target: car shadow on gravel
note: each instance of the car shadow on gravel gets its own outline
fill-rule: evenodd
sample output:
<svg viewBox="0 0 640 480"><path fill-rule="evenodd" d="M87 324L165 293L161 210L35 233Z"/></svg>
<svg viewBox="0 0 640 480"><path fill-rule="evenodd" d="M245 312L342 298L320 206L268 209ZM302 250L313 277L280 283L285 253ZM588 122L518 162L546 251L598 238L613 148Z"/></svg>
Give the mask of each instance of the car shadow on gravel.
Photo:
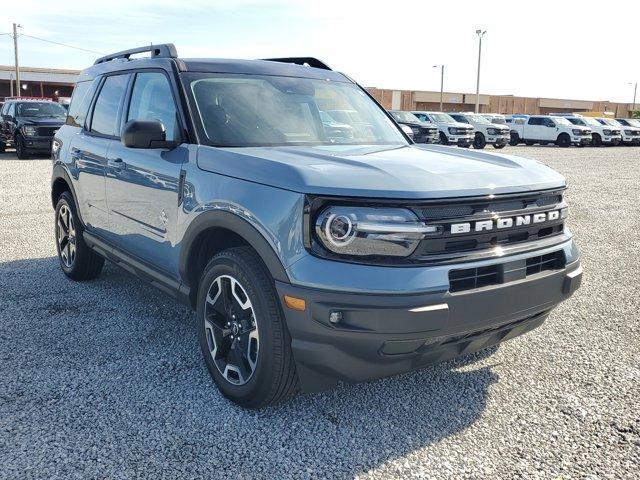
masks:
<svg viewBox="0 0 640 480"><path fill-rule="evenodd" d="M96 281L74 284L61 273L56 257L0 262L0 455L7 460L4 473L19 479L26 470L38 477L94 476L99 470L102 477L133 476L184 478L349 478L412 453L469 427L482 415L491 385L499 379L490 366L474 367L473 362L485 357L493 351L449 362L406 375L365 384L341 386L329 392L299 396L284 404L260 411L246 411L225 400L214 387L201 357L195 333L194 315L186 307L110 264Z"/></svg>

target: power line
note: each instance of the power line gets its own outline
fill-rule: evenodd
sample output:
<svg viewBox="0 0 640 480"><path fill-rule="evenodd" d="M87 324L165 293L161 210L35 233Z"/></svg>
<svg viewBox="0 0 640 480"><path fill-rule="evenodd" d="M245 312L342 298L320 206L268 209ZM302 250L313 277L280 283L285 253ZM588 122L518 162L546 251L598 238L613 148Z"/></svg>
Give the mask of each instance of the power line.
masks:
<svg viewBox="0 0 640 480"><path fill-rule="evenodd" d="M75 49L87 52L92 53L103 55L105 55L105 53L79 47L59 42L49 40L22 33L19 35L49 43L57 45Z"/></svg>

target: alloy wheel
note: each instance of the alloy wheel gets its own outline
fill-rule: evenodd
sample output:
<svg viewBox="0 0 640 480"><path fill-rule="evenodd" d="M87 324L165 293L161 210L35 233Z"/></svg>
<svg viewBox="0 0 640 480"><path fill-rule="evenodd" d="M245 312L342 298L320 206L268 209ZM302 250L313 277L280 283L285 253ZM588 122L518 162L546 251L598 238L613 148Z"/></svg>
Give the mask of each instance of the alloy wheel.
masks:
<svg viewBox="0 0 640 480"><path fill-rule="evenodd" d="M65 267L72 268L76 258L76 234L75 225L72 213L67 205L62 205L58 213L57 223L57 238L61 260Z"/></svg>
<svg viewBox="0 0 640 480"><path fill-rule="evenodd" d="M237 279L228 275L221 275L214 279L210 286L205 299L204 312L205 317L204 322L205 334L209 352L217 369L225 380L234 385L244 385L249 381L255 371L258 357L259 341L259 334L253 306L244 288Z"/></svg>

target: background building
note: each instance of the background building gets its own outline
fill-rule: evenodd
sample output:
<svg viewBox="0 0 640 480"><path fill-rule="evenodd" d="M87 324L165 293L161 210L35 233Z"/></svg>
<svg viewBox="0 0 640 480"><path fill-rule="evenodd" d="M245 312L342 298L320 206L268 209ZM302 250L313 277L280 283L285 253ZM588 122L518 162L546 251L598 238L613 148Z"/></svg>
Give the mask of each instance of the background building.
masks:
<svg viewBox="0 0 640 480"><path fill-rule="evenodd" d="M617 117L627 117L632 104L599 101L522 97L510 95L481 95L479 102L480 112L508 114L516 113L533 114L546 114L554 112L612 112ZM440 110L440 92L428 91L414 91L367 88L371 95L387 109L414 110ZM448 112L459 111L473 111L475 108L476 94L453 92L444 92L443 99L443 110Z"/></svg>
<svg viewBox="0 0 640 480"><path fill-rule="evenodd" d="M20 95L24 96L47 97L56 100L61 97L70 97L79 72L80 71L74 70L26 67L20 67L20 75L21 91ZM16 96L15 73L14 66L6 66L0 65L0 101L11 95L11 83L13 83L13 95Z"/></svg>

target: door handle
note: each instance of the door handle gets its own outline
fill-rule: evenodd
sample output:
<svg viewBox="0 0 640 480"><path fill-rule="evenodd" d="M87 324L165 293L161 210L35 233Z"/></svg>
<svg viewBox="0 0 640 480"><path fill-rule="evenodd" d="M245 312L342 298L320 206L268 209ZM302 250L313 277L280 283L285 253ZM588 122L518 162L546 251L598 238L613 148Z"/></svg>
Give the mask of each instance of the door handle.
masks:
<svg viewBox="0 0 640 480"><path fill-rule="evenodd" d="M123 169L126 165L124 161L120 158L116 158L114 159L108 159L107 164L109 167L119 171Z"/></svg>

